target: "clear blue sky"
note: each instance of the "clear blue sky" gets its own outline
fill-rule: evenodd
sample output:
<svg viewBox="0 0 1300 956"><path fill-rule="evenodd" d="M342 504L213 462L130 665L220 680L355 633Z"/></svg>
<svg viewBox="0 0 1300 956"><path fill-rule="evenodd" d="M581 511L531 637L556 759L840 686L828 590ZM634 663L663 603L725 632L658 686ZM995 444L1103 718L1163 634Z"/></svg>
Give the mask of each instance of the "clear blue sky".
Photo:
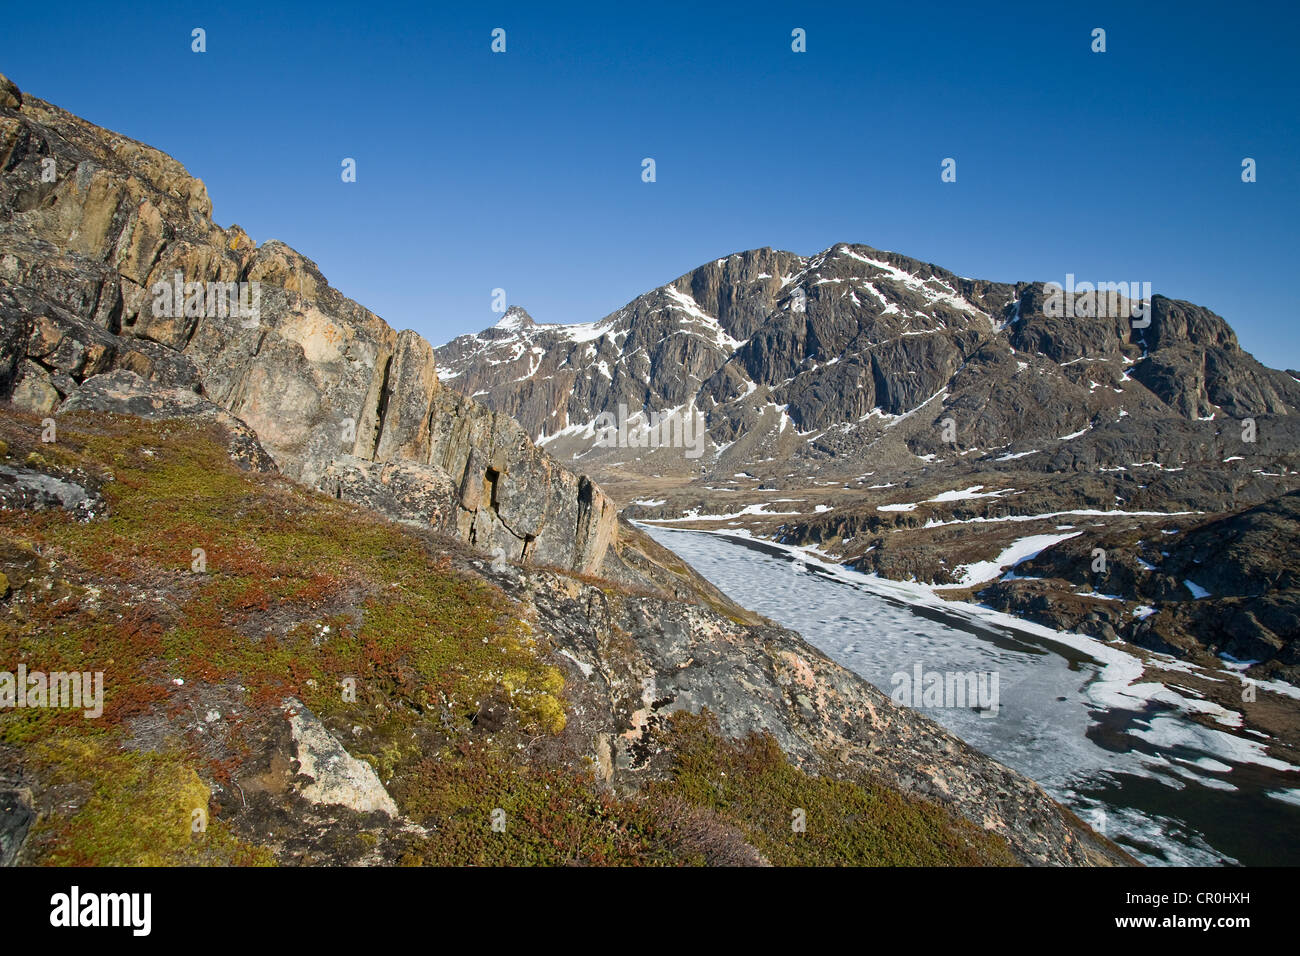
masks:
<svg viewBox="0 0 1300 956"><path fill-rule="evenodd" d="M1300 368L1296 279L1300 83L1294 54L1300 19L1296 3L942 3L727 4L607 3L550 12L535 4L284 3L145 3L9 3L0 35L0 68L24 90L172 154L208 185L218 223L239 223L259 242L281 238L317 262L332 284L400 328L414 328L436 343L494 323L490 291L497 286L542 322L590 321L711 258L765 245L808 254L845 240L896 250L970 276L1001 280L1151 281L1156 292L1201 303L1226 316L1248 349L1272 366ZM507 29L507 53L489 52L492 28ZM193 27L206 28L208 53L190 52ZM1090 52L1092 28L1107 29L1107 53ZM957 183L939 181L944 157L957 159ZM1241 160L1258 162L1258 183L1241 183ZM356 158L358 182L341 182L342 158ZM807 30L807 53L789 49L794 27ZM641 159L657 162L657 183L641 182Z"/></svg>

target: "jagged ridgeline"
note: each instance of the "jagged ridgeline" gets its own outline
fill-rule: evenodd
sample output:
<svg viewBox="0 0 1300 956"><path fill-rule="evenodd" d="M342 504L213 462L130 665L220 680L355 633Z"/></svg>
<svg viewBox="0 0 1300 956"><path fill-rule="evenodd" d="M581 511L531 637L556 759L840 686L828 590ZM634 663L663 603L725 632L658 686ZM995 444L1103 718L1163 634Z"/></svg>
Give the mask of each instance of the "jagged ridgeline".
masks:
<svg viewBox="0 0 1300 956"><path fill-rule="evenodd" d="M1293 374L1267 368L1241 349L1229 324L1206 308L1156 295L1130 300L1136 281L1076 295L1073 275L1051 283L1003 283L963 278L932 264L861 245L837 244L811 258L765 248L722 257L641 296L598 322L540 326L522 308L512 307L495 327L451 341L436 350L443 382L515 417L562 460L579 458L587 464L642 461L641 471L712 469L724 476L754 462L795 457L821 465L916 464L918 457L956 452L975 462L1036 447L1038 456L1019 465L1029 470L1092 470L1194 453L1229 420L1294 415L1300 408L1300 383ZM647 443L604 441L602 414L618 415L621 407L634 416L698 413L707 422L708 452L701 461L677 452L647 457ZM1284 448L1297 432L1273 428L1260 439L1269 448ZM1078 439L1062 446L1059 437L1081 430Z"/></svg>
<svg viewBox="0 0 1300 956"><path fill-rule="evenodd" d="M1133 862L1024 778L989 759L810 648L799 636L736 606L675 557L621 521L597 484L558 465L513 418L440 386L429 344L388 324L331 288L313 264L279 241L256 246L242 230L217 226L205 188L170 157L25 95L0 76L0 427L0 798L0 863L615 863L1108 864ZM69 674L103 677L97 717L60 704ZM45 675L41 695L17 699L16 668Z"/></svg>

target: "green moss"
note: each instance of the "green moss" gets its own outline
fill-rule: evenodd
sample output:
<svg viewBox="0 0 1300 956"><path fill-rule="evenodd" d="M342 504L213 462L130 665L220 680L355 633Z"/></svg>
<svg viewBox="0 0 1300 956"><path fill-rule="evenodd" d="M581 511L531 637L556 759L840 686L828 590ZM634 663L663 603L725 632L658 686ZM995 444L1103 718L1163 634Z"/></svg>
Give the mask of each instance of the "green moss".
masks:
<svg viewBox="0 0 1300 956"><path fill-rule="evenodd" d="M772 862L782 865L862 865L877 866L1012 865L1015 861L1005 841L928 802L911 798L869 781L810 775L791 764L770 735L753 735L741 742L721 738L709 716L673 715L667 745L676 757L672 782L660 787L697 805L712 809L741 828ZM795 820L802 820L803 831L795 830Z"/></svg>
<svg viewBox="0 0 1300 956"><path fill-rule="evenodd" d="M213 429L191 421L147 422L115 417L71 415L61 423L57 466L101 475L107 518L82 523L58 513L0 514L0 534L28 539L44 556L45 587L34 588L22 615L0 616L0 650L8 660L44 670L105 670L105 708L99 721L59 709L13 709L0 713L0 741L28 748L56 738L94 746L116 739L125 720L166 704L172 678L191 683L231 682L245 687L252 707L264 709L293 694L326 719L367 724L366 755L385 780L419 757L432 725L443 735L467 732L487 699L507 706L509 728L532 735L558 733L565 724L563 672L543 662L541 649L499 589L453 570L419 540L377 517L280 479L242 472L232 464ZM195 749L188 764L211 776L222 769L208 765ZM351 677L357 698L345 701L340 684ZM50 574L50 559L60 568L57 582ZM100 463L113 461L111 480ZM196 571L195 548L204 552Z"/></svg>
<svg viewBox="0 0 1300 956"><path fill-rule="evenodd" d="M248 845L233 836L221 821L208 819L209 790L181 757L171 754L117 751L104 739L56 738L33 748L34 763L44 771L47 787L66 788L75 795L72 808L61 802L53 814L42 817L28 838L38 864L51 865L122 866L207 865L271 865L270 853Z"/></svg>
<svg viewBox="0 0 1300 956"><path fill-rule="evenodd" d="M698 861L683 857L647 802L620 798L597 787L590 776L565 769L520 763L512 755L491 748L466 745L423 757L396 791L409 813L436 833L415 855L423 865L664 865Z"/></svg>
<svg viewBox="0 0 1300 956"><path fill-rule="evenodd" d="M36 524L39 543L54 547L80 576L124 583L162 581L182 598L177 614L157 615L120 637L77 612L78 600L63 608L41 607L23 633L5 635L26 650L37 644L48 670L50 659L114 658L120 670L109 697L131 693L131 683L157 683L164 661L170 674L189 680L237 679L263 698L292 692L309 704L329 707L343 678L353 677L418 708L442 707L467 720L486 697L503 690L526 729L554 733L563 727L563 676L541 662L535 642L515 619L509 602L496 589L439 566L420 542L372 515L279 480L243 473L233 466L210 429L185 421L153 423L95 420L99 429L78 429L79 416L70 416L61 429L60 453L89 468L113 454L121 463L102 490L110 508L108 520L79 523L47 515ZM360 627L314 614L312 609L333 602L356 604L364 611ZM287 633L264 634L266 620L285 620ZM332 621L331 639L321 642L317 628ZM194 571L194 549L202 549L202 570Z"/></svg>

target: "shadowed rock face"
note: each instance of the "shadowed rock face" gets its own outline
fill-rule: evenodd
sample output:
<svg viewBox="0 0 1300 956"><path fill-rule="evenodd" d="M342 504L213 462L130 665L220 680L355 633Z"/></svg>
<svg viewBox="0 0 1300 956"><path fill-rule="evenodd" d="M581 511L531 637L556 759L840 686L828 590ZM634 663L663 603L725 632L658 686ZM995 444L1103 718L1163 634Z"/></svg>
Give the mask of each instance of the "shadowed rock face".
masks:
<svg viewBox="0 0 1300 956"><path fill-rule="evenodd" d="M412 331L399 332L331 287L314 264L280 241L256 246L238 226L218 227L204 186L170 157L17 92L7 80L0 87L0 395L33 412L45 413L75 402L77 394L107 372L116 375L110 387L94 386L97 407L113 392L117 406L133 404L121 391L136 385L142 406L152 403L158 389L188 389L247 424L284 474L330 493L373 504L400 518L434 523L489 553L584 571L599 570L618 534L616 513L598 487L556 465L513 420L439 387L432 347Z"/></svg>

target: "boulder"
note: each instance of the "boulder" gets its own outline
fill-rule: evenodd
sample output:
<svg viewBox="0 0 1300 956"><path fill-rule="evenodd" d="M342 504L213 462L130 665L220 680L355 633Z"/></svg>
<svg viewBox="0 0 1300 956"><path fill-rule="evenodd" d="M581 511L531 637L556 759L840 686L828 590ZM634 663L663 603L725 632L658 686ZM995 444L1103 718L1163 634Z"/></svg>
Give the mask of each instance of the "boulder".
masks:
<svg viewBox="0 0 1300 956"><path fill-rule="evenodd" d="M0 868L14 865L28 833L36 818L36 813L32 803L32 795L29 790L10 787L0 787Z"/></svg>
<svg viewBox="0 0 1300 956"><path fill-rule="evenodd" d="M256 435L248 426L225 410L188 389L165 387L149 381L126 369L118 369L111 372L89 378L59 407L59 414L86 410L127 414L151 420L175 418L199 418L214 421L226 431L231 459L244 468L262 473L275 473L275 463L261 446Z"/></svg>
<svg viewBox="0 0 1300 956"><path fill-rule="evenodd" d="M370 765L351 756L313 713L296 699L287 698L282 707L290 726L295 751L294 784L300 795L311 803L345 807L360 813L382 813L394 818L399 816L398 808Z"/></svg>

